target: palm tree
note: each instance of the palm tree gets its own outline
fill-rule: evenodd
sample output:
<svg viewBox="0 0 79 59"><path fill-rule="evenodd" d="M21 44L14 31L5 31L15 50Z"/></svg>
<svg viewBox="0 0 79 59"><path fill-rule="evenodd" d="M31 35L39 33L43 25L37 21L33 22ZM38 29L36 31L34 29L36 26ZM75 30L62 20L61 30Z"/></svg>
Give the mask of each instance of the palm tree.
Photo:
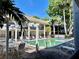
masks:
<svg viewBox="0 0 79 59"><path fill-rule="evenodd" d="M70 4L71 4L71 0L61 0L61 1L60 0L53 0L53 1L52 0L49 0L48 15L49 15L49 17L51 18L51 17L59 16L62 17L63 20L60 21L63 21L63 25L64 25L64 31L65 31L65 35L67 35L69 31L71 31L70 29L71 29L72 26L71 26L71 22L73 21L71 20L71 12L70 11L71 10ZM69 16L70 16L70 19ZM70 13L69 12L70 12ZM70 14L70 15L69 14Z"/></svg>
<svg viewBox="0 0 79 59"><path fill-rule="evenodd" d="M69 0L64 0L62 4L61 2L59 5L59 7L63 12L64 25L65 35L67 35L69 30L69 27L71 27L71 23L69 22L72 22L71 17L71 8L70 4L71 6L71 1Z"/></svg>
<svg viewBox="0 0 79 59"><path fill-rule="evenodd" d="M72 14L72 1L71 0L67 0L67 5L66 3L68 11L69 12L66 14L70 17L67 19L70 19L66 21L68 22L66 22L68 26L67 27L68 34L70 35L73 29L73 25ZM68 15L68 14L69 14L70 15Z"/></svg>
<svg viewBox="0 0 79 59"><path fill-rule="evenodd" d="M57 9L55 4L54 1L51 5L50 3L48 9L47 14L48 14L50 18L51 30L51 36L52 34L55 38L55 24L57 21L56 17L58 13L57 11L59 10ZM53 31L52 32L52 30L53 30Z"/></svg>
<svg viewBox="0 0 79 59"><path fill-rule="evenodd" d="M6 27L7 34L6 43L6 59L8 59L8 47L9 43L8 45L9 41L8 43L9 39L9 22L11 19L10 20L10 16L11 14L13 18L14 17L16 22L21 26L21 31L22 29L22 23L26 21L26 19L27 19L24 15L19 9L20 8L15 7L13 3L13 1L9 0L0 0L0 26L2 27L5 22L7 26Z"/></svg>
<svg viewBox="0 0 79 59"><path fill-rule="evenodd" d="M59 4L59 7L63 12L64 23L64 27L65 35L67 35L67 31L66 24L66 17L65 19L66 16L65 10L66 12L66 6L65 1L61 4Z"/></svg>

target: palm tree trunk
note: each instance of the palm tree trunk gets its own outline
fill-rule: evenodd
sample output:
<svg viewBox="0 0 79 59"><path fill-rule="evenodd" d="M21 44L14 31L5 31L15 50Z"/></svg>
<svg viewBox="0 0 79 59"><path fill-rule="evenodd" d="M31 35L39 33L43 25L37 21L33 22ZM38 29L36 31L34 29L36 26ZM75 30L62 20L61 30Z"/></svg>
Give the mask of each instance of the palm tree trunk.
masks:
<svg viewBox="0 0 79 59"><path fill-rule="evenodd" d="M72 28L73 22L72 24L72 20L71 16L72 18L71 11L69 8L70 18L70 23L69 32L69 36L71 34L73 27Z"/></svg>
<svg viewBox="0 0 79 59"><path fill-rule="evenodd" d="M67 35L67 30L66 25L65 14L65 9L63 9L63 13L64 21L64 27L65 35Z"/></svg>
<svg viewBox="0 0 79 59"><path fill-rule="evenodd" d="M55 24L53 24L53 35L55 38Z"/></svg>
<svg viewBox="0 0 79 59"><path fill-rule="evenodd" d="M72 33L73 27L71 27L69 31L69 35L73 34Z"/></svg>
<svg viewBox="0 0 79 59"><path fill-rule="evenodd" d="M8 54L9 42L9 24L8 19L7 17L6 29L7 36L6 37L6 59L8 59Z"/></svg>

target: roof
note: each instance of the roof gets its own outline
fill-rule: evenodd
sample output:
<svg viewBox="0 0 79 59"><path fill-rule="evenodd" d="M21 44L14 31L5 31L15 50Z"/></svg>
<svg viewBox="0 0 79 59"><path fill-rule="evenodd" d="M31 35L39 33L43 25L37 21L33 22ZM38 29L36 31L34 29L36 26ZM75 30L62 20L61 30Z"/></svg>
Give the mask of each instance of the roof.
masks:
<svg viewBox="0 0 79 59"><path fill-rule="evenodd" d="M35 18L31 16L26 16L29 21L32 22L41 24L45 25L49 25L50 24L46 21L39 19Z"/></svg>

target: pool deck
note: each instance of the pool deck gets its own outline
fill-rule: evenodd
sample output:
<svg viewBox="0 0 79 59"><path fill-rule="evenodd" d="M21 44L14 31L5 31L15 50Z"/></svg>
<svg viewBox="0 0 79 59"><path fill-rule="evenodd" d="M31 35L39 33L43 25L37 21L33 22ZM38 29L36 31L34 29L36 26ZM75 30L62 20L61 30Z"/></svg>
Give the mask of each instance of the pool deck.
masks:
<svg viewBox="0 0 79 59"><path fill-rule="evenodd" d="M29 53L29 54L26 52L26 53L23 58L25 58L26 59L27 58L27 59L35 59L36 58L36 59L68 59L71 58L71 56L74 54L75 50L71 49L71 48L74 48L76 46L74 45L74 40L73 39L70 39L70 41L69 40L66 42L62 44L53 47L49 47L41 50L39 50L39 52L37 53L36 52ZM63 46L67 47L67 48L64 48ZM70 48L68 48L69 46ZM28 55L27 55L28 54Z"/></svg>
<svg viewBox="0 0 79 59"><path fill-rule="evenodd" d="M36 51L36 47L35 46L31 45L30 49L28 46L26 47L25 52L32 53ZM61 45L62 44L73 40L74 38L71 38L71 39L56 40L57 41L63 42L61 44L58 45ZM42 50L45 49L46 47L43 47L43 46L39 47L39 50ZM55 47L55 46L51 46L51 47ZM28 48L28 50L27 49ZM57 45L56 45L57 46Z"/></svg>
<svg viewBox="0 0 79 59"><path fill-rule="evenodd" d="M69 39L57 40L63 42L63 43L58 45L45 48L43 47L39 47L39 52L37 54L36 49L36 47L28 45L26 45L25 50L25 51L22 57L25 59L68 59L73 55L74 51L74 46L75 46L73 41L75 41L73 39L75 38L73 38ZM15 59L15 58L14 57L14 59Z"/></svg>

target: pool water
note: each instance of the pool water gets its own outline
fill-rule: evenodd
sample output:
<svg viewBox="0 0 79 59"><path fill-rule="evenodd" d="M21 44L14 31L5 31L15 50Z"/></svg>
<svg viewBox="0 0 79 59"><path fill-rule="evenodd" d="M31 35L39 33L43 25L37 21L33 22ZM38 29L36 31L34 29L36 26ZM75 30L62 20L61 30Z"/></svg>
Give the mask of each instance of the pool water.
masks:
<svg viewBox="0 0 79 59"><path fill-rule="evenodd" d="M39 47L49 47L58 45L64 43L57 40L60 40L60 38L51 38L49 39L39 39L38 42ZM36 44L36 40L29 40L31 41L26 41L28 44L33 45L35 46Z"/></svg>

